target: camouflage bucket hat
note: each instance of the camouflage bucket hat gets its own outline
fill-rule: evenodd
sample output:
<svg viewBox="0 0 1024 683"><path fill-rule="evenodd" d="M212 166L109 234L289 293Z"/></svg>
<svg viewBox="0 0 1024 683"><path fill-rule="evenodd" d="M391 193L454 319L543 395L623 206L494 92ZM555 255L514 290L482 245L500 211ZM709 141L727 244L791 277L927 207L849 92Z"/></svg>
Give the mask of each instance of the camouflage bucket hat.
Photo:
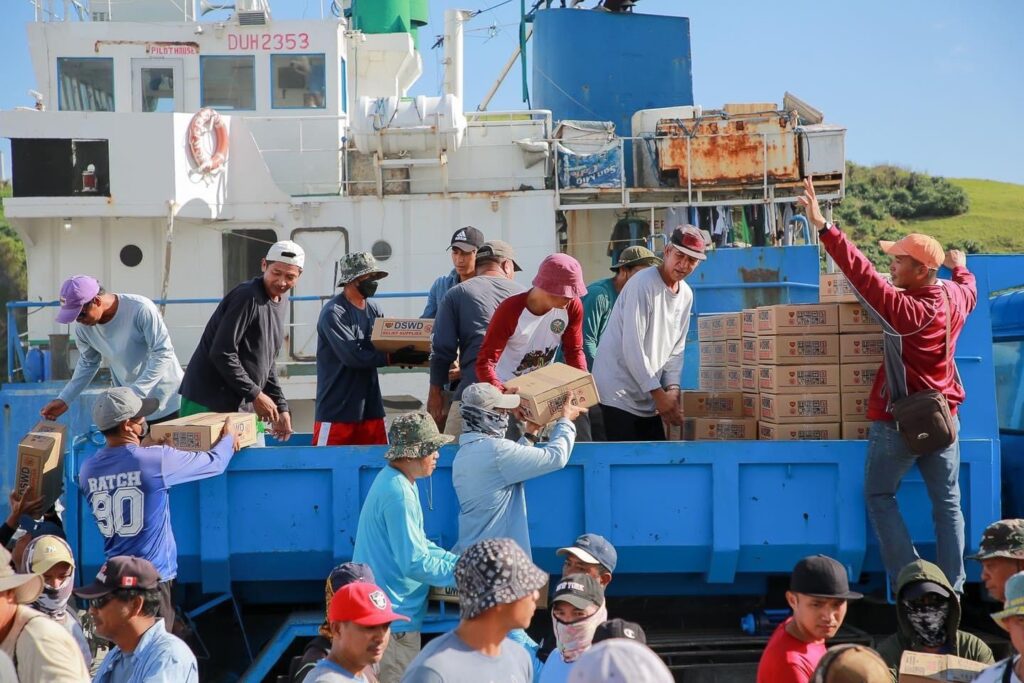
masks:
<svg viewBox="0 0 1024 683"><path fill-rule="evenodd" d="M1024 560L1024 519L1004 519L990 524L985 530L979 546L978 552L973 555L968 556L969 559L982 560L998 557Z"/></svg>
<svg viewBox="0 0 1024 683"><path fill-rule="evenodd" d="M339 276L338 285L342 286L361 276L369 274L374 275L373 279L381 279L388 275L387 271L381 270L378 265L377 261L372 254L365 252L355 252L344 256L338 263L338 270Z"/></svg>
<svg viewBox="0 0 1024 683"><path fill-rule="evenodd" d="M455 437L439 433L433 418L428 413L420 411L400 415L394 419L388 431L388 440L390 447L384 457L389 460L408 458L423 458L437 451L440 447L453 441Z"/></svg>

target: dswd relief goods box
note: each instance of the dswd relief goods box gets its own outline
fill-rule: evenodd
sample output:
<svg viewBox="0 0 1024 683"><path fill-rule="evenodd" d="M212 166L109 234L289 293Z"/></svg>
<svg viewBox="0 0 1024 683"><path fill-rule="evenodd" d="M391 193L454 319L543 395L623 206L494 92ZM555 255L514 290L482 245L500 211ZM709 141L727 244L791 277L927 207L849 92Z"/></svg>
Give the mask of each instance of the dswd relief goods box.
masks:
<svg viewBox="0 0 1024 683"><path fill-rule="evenodd" d="M869 391L873 385L881 364L877 362L870 363L852 363L840 365L841 391Z"/></svg>
<svg viewBox="0 0 1024 683"><path fill-rule="evenodd" d="M872 423L869 421L844 421L842 424L842 440L867 440L870 427Z"/></svg>
<svg viewBox="0 0 1024 683"><path fill-rule="evenodd" d="M727 381L726 372L727 368L723 367L701 367L698 371L698 388L703 391L727 391Z"/></svg>
<svg viewBox="0 0 1024 683"><path fill-rule="evenodd" d="M835 304L822 304L789 304L761 307L757 309L757 336L768 335L819 334L839 333L838 308Z"/></svg>
<svg viewBox="0 0 1024 683"><path fill-rule="evenodd" d="M208 451L216 444L220 437L225 421L229 420L238 437L239 447L251 446L257 442L256 414L252 413L200 413L153 425L151 429L151 437L155 440L167 439L166 444L176 449L190 451Z"/></svg>
<svg viewBox="0 0 1024 683"><path fill-rule="evenodd" d="M705 342L699 342L699 347L700 365L705 367L714 366L726 366L725 358L726 354L724 341L709 341Z"/></svg>
<svg viewBox="0 0 1024 683"><path fill-rule="evenodd" d="M776 424L761 421L759 425L759 440L794 440L798 441L809 440L838 440L840 436L840 423L789 424Z"/></svg>
<svg viewBox="0 0 1024 683"><path fill-rule="evenodd" d="M870 392L844 392L841 399L842 407L842 421L861 421L866 420L866 416L868 401Z"/></svg>
<svg viewBox="0 0 1024 683"><path fill-rule="evenodd" d="M685 391L680 393L684 417L743 417L742 392Z"/></svg>
<svg viewBox="0 0 1024 683"><path fill-rule="evenodd" d="M685 418L683 431L685 440L757 440L757 420L749 418Z"/></svg>
<svg viewBox="0 0 1024 683"><path fill-rule="evenodd" d="M881 326L872 316L868 309L860 303L842 303L838 305L839 317L839 330L840 334L851 333L881 333Z"/></svg>
<svg viewBox="0 0 1024 683"><path fill-rule="evenodd" d="M843 363L881 363L884 355L883 348L883 335L879 333L864 333L862 334L849 334L840 336L840 352Z"/></svg>
<svg viewBox="0 0 1024 683"><path fill-rule="evenodd" d="M840 364L828 364L826 365L803 365L797 366L763 365L758 367L758 391L776 394L801 394L821 392L838 392L840 388Z"/></svg>
<svg viewBox="0 0 1024 683"><path fill-rule="evenodd" d="M742 313L737 312L722 315L723 323L723 339L728 340L739 340L742 336Z"/></svg>
<svg viewBox="0 0 1024 683"><path fill-rule="evenodd" d="M779 423L839 423L841 419L841 399L839 393L808 394L769 394L761 393L759 419L764 422Z"/></svg>
<svg viewBox="0 0 1024 683"><path fill-rule="evenodd" d="M836 334L827 335L791 335L763 336L758 338L758 364L793 365L826 364L839 363L840 335Z"/></svg>
<svg viewBox="0 0 1024 683"><path fill-rule="evenodd" d="M745 309L740 312L741 320L741 337L755 337L757 334L757 309Z"/></svg>
<svg viewBox="0 0 1024 683"><path fill-rule="evenodd" d="M598 401L597 389L592 376L586 372L562 363L554 363L504 383L506 387L516 389L522 400L522 410L529 421L542 425L550 423L558 418L565 403L569 398L570 392L574 392L573 404L588 408L597 405Z"/></svg>
<svg viewBox="0 0 1024 683"><path fill-rule="evenodd" d="M819 301L823 303L853 303L858 301L855 291L844 274L839 273L820 274L819 281Z"/></svg>
<svg viewBox="0 0 1024 683"><path fill-rule="evenodd" d="M946 654L941 655L915 652L908 650L901 656L898 683L933 683L937 681L957 683L968 683L975 680L979 673L991 665L988 665Z"/></svg>
<svg viewBox="0 0 1024 683"><path fill-rule="evenodd" d="M417 351L430 352L434 320L430 319L406 318L376 318L374 322L371 335L371 342L377 350L385 352L393 352L410 347Z"/></svg>
<svg viewBox="0 0 1024 683"><path fill-rule="evenodd" d="M44 421L37 424L33 431L26 434L18 444L15 489L24 492L31 498L42 497L41 510L48 510L60 496L63 490L64 458L64 450L67 434L66 426L56 422Z"/></svg>

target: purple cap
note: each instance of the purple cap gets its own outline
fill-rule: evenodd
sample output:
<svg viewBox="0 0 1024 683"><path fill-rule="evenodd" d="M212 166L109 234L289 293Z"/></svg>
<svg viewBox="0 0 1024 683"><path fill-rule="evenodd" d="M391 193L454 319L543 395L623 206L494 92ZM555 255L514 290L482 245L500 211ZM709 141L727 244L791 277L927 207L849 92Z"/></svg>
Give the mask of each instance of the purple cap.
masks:
<svg viewBox="0 0 1024 683"><path fill-rule="evenodd" d="M59 299L61 304L60 309L56 317L56 321L61 324L68 324L76 320L85 305L98 295L100 288L100 284L95 278L85 275L76 275L64 281L61 287Z"/></svg>

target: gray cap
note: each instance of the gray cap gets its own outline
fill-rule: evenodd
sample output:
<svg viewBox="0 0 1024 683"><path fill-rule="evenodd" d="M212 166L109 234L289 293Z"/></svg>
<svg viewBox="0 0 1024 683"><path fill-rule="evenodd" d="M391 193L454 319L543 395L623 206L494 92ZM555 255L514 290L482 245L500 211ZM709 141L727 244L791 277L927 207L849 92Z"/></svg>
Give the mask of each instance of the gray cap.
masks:
<svg viewBox="0 0 1024 683"><path fill-rule="evenodd" d="M514 270L518 272L522 270L516 260L516 256L513 247L507 242L500 240L490 240L485 242L477 251L476 260L477 264L487 261L499 261L503 259L511 260L514 266Z"/></svg>
<svg viewBox="0 0 1024 683"><path fill-rule="evenodd" d="M513 409L520 407L521 399L517 394L505 394L492 384L485 382L481 382L470 385L464 389L461 400L462 404L487 410L492 411L498 408Z"/></svg>
<svg viewBox="0 0 1024 683"><path fill-rule="evenodd" d="M159 406L159 402L152 398L140 399L129 387L118 387L105 390L100 394L93 406L92 415L93 421L99 430L104 431L111 429L124 421L149 415L156 411Z"/></svg>
<svg viewBox="0 0 1024 683"><path fill-rule="evenodd" d="M636 641L620 638L612 638L595 644L580 656L570 671L568 679L568 683L632 683L640 681L647 683L673 683L674 679L664 662L647 646Z"/></svg>

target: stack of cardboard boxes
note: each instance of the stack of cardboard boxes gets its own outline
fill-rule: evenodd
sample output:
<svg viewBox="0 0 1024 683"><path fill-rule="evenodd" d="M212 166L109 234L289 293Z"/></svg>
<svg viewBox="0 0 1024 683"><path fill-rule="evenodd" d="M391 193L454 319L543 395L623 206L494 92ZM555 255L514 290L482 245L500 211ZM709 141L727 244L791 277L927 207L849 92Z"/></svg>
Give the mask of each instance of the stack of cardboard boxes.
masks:
<svg viewBox="0 0 1024 683"><path fill-rule="evenodd" d="M839 312L841 393L842 397L842 439L866 439L870 423L867 421L866 412L869 393L883 359L883 334L880 326L859 302L851 286L841 273L821 275L819 300L837 303Z"/></svg>
<svg viewBox="0 0 1024 683"><path fill-rule="evenodd" d="M756 438L747 432L751 424L759 439L776 440L867 439L866 407L868 395L882 358L882 328L870 318L842 275L821 275L820 303L767 306L735 313L701 316L697 322L700 351L699 391L682 393L685 421L681 438Z"/></svg>

